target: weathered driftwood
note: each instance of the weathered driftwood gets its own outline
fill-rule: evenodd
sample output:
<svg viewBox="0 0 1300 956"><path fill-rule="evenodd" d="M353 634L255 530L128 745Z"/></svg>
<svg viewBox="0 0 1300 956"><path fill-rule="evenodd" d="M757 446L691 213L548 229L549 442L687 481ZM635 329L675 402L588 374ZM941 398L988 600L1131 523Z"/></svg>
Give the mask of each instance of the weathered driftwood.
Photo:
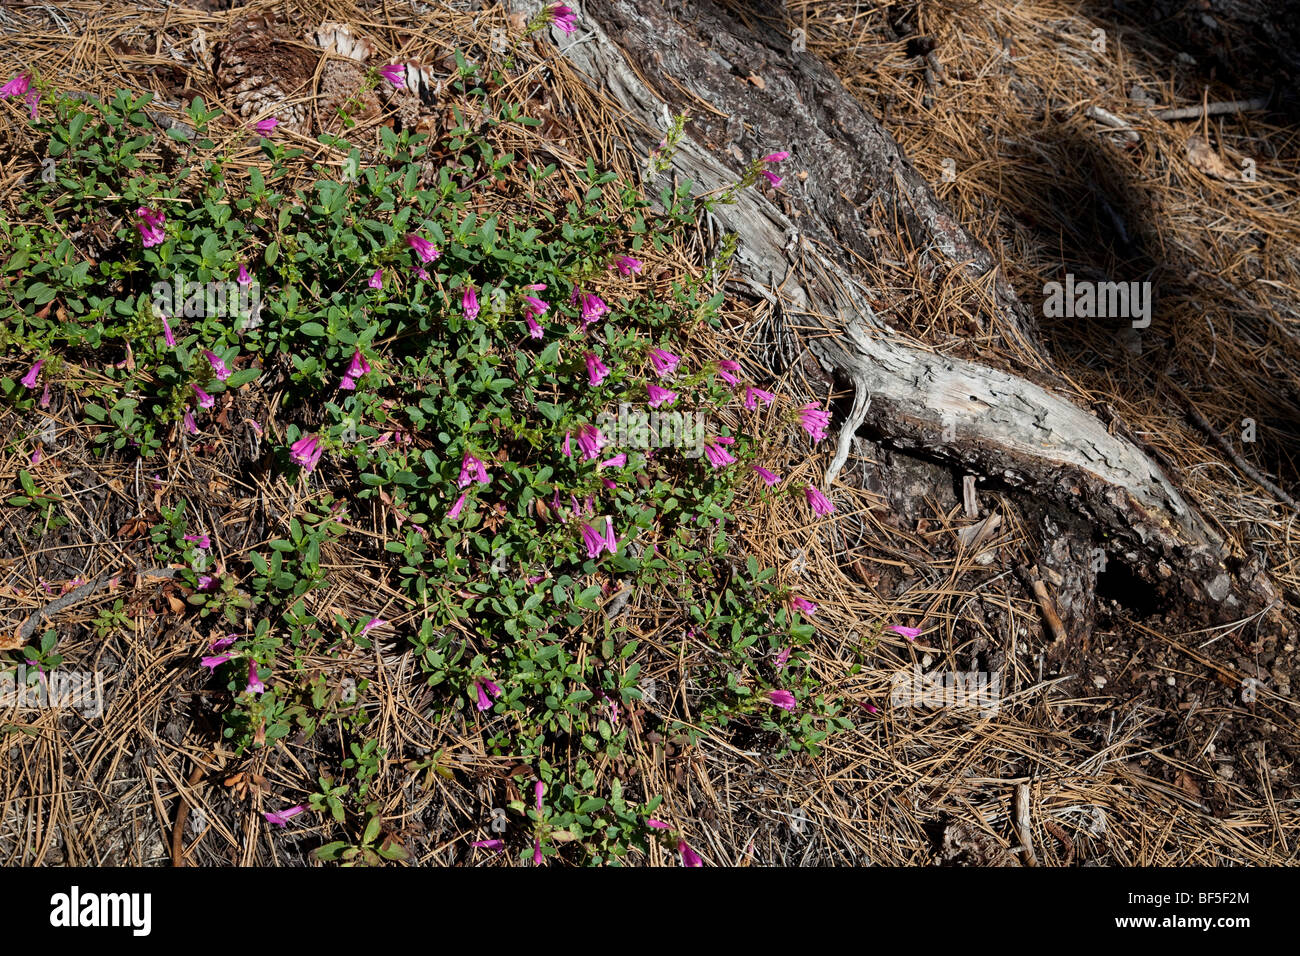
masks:
<svg viewBox="0 0 1300 956"><path fill-rule="evenodd" d="M1019 375L926 350L895 335L868 303L866 291L852 273L852 255L872 256L865 210L879 201L906 225L914 239L945 254L955 266L986 272L994 267L990 256L948 213L887 132L850 96L826 66L777 35L755 33L710 0L679 6L662 0L592 0L581 5L578 31L571 36L554 33L564 55L628 112L627 134L632 145L646 152L660 140L665 117L690 107L694 120L672 163L678 174L711 187L735 181L739 167L726 148L736 142L748 158L782 147L794 154L787 165L810 173L795 199L802 211L797 224L758 190L745 190L735 204L715 209L716 218L741 238L734 271L756 293L772 300L779 284L782 307L795 323L837 333L809 338L809 347L825 366L853 385L857 394L828 477L833 478L848 453L852 432L861 423L891 443L1029 491L1083 515L1111 542L1111 550L1152 582L1177 584L1191 601L1208 601L1218 619L1231 619L1275 604L1276 594L1264 574L1235 568L1225 543L1142 449L1109 431L1093 414ZM1052 375L1031 314L998 277L999 332ZM743 81L747 75L762 72L763 89ZM536 5L512 0L507 5L530 14Z"/></svg>

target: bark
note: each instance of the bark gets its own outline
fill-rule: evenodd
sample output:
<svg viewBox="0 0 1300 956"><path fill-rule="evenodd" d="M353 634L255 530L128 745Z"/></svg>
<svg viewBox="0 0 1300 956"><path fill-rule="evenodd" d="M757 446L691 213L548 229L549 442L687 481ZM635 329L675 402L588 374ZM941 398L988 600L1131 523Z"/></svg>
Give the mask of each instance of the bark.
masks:
<svg viewBox="0 0 1300 956"><path fill-rule="evenodd" d="M788 166L810 174L792 195L801 212L797 222L756 189L744 190L737 203L714 210L722 225L742 237L732 274L769 302L777 303L794 324L830 331L808 335L808 346L825 367L855 388L855 399L826 480L832 480L847 456L855 429L865 426L892 445L981 474L1068 508L1111 537L1116 555L1153 583L1174 582L1190 601L1208 602L1216 620L1231 620L1279 603L1271 583L1256 565L1237 567L1228 546L1145 452L1090 413L1022 375L938 354L898 338L868 303L868 291L854 275L854 256L873 256L869 219L877 205L906 225L915 243L946 255L952 266L983 274L995 268L991 256L952 218L885 129L863 110L821 61L792 51L787 37L753 31L710 0L680 6L661 0L592 0L582 6L576 34L553 34L564 55L627 112L627 139L643 155L661 139L665 116L690 108L693 120L673 163L676 173L711 188L735 181L740 170L728 147L748 158L788 145L793 154ZM1044 380L1055 378L1032 316L1000 277L996 277L999 331L1010 351L1027 355ZM762 90L743 80L752 72L763 76ZM507 6L531 13L532 4L512 0Z"/></svg>

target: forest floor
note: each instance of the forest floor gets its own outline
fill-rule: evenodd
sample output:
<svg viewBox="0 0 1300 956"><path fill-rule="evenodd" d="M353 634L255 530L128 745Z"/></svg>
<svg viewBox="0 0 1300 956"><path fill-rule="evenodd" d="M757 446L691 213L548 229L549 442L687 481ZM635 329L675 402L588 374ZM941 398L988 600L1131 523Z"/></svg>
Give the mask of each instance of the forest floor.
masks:
<svg viewBox="0 0 1300 956"><path fill-rule="evenodd" d="M421 865L526 864L544 840L547 861L675 864L683 841L711 865L1277 865L1295 861L1300 830L1295 638L1261 640L1253 619L1207 629L1105 558L1083 631L1056 641L1020 569L1049 564L1054 523L1078 530L1078 517L1037 511L1014 490L980 482L971 514L952 471L860 438L833 493L835 513L812 520L803 494L723 494L703 468L646 467L645 491L663 516L670 489L733 516L720 554L649 520L642 533L679 558L684 590L639 587L616 613L617 578L607 565L547 569L545 585L601 592L561 641L567 697L537 705L511 684L493 709L474 707L477 671L421 631L436 615L400 560L415 536L396 483L367 485L342 451L305 475L284 451L294 437L339 426L346 409L298 352L228 340L256 377L220 391L199 435L189 435L173 402L146 433L90 412L119 395L163 395L171 368L134 326L75 348L58 339L65 299L32 300L33 271L3 250L0 397L0 648L33 612L90 580L103 585L49 618L50 639L11 640L0 661L104 675L103 714L14 707L0 711L0 862L9 865L309 865L322 846L380 847ZM1247 25L1194 12L1119 18L1108 3L894 3L786 0L781 30L801 36L884 125L1041 316L1045 284L1073 276L1151 282L1157 294L1149 329L1089 319L1039 319L1058 373L1125 424L1243 558L1260 553L1292 612L1300 611L1300 552L1292 508L1243 470L1242 463L1295 493L1300 432L1300 151L1288 101L1186 121L1154 118L1157 109L1269 95L1274 71ZM587 157L632 184L645 160L620 148L617 112L566 69L544 33L516 42L524 26L495 9L333 2L113 6L85 1L0 8L0 82L29 69L64 92L152 91L159 112L185 120L180 104L234 105L212 74L211 53L250 7L298 26L345 22L376 41L373 63L420 62L441 78L456 72L455 51L493 77L492 102L516 102L539 126L493 125L482 142L559 171L553 193L512 172L470 188L474 210L532 208L558 216L585 200ZM984 293L928 274L893 222L879 222L893 255L861 264L882 316L934 349L996 360L964 304ZM828 391L811 362L773 368L768 307L727 292L713 322L673 327L683 367L708 368L721 354L740 358L746 379L796 405ZM718 247L701 227L680 224L642 252L636 302L696 305L680 288L726 291L711 270ZM292 129L273 134L304 155L279 159L224 116L213 125L237 191L272 167L300 185L343 168L349 152ZM774 405L757 423L714 409L749 453L794 488L818 481L832 453ZM0 102L0 210L9 243L40 212L19 206L40 177L46 135L14 97ZM776 590L763 608L784 630L750 646L722 631L718 607L699 615L683 594L717 596L751 555ZM240 643L285 708L259 711L243 679L199 664L225 634L257 635L262 620L284 643ZM375 428L440 454L445 437L398 413L401 379L373 385ZM463 111L487 108L448 81L426 105L435 141L464 138ZM313 540L319 555L282 602L263 604L266 557L302 550ZM450 612L437 622L501 675L500 637ZM180 529L209 535L224 604L192 574ZM527 499L474 520L539 537L551 532ZM361 336L329 341L334 378L357 343L395 358L405 336ZM974 700L938 699L919 674L991 680ZM81 221L108 262L134 224ZM796 691L794 713L754 712L763 685ZM798 205L798 144L771 144L795 153L783 172L789 202ZM50 402L19 380L44 355ZM347 134L359 145L393 122L390 110ZM179 155L161 141L141 161L173 171ZM449 588L454 594L490 577L484 564ZM309 807L282 827L264 815L294 805ZM646 813L671 825L671 841L643 829ZM432 539L477 548L429 520ZM793 595L815 603L815 615L789 612ZM471 844L500 837L510 852L498 855ZM113 441L121 434L143 442L147 456ZM523 686L548 655L519 668ZM336 518L347 533L312 533Z"/></svg>

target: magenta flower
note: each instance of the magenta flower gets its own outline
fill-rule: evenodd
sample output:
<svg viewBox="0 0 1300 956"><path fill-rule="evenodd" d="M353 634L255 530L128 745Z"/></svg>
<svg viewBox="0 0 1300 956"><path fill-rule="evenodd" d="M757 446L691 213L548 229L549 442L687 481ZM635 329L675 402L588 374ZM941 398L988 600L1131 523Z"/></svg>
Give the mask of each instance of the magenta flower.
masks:
<svg viewBox="0 0 1300 956"><path fill-rule="evenodd" d="M598 463L597 466L598 470L607 467L624 467L627 463L627 456L624 452Z"/></svg>
<svg viewBox="0 0 1300 956"><path fill-rule="evenodd" d="M544 283L536 283L521 287L526 291L545 291L548 286Z"/></svg>
<svg viewBox="0 0 1300 956"><path fill-rule="evenodd" d="M531 296L524 296L523 299L525 303L525 315L532 317L539 317L544 314L549 308L549 304L544 301Z"/></svg>
<svg viewBox="0 0 1300 956"><path fill-rule="evenodd" d="M543 854L540 845L540 837L535 837L535 851L533 857L534 865L539 866L543 864Z"/></svg>
<svg viewBox="0 0 1300 956"><path fill-rule="evenodd" d="M217 653L224 651L233 645L238 640L238 635L234 634L229 634L225 637L214 640L210 643L210 651Z"/></svg>
<svg viewBox="0 0 1300 956"><path fill-rule="evenodd" d="M618 542L615 536L612 524L612 518L606 517L605 545L606 549L612 555L617 554Z"/></svg>
<svg viewBox="0 0 1300 956"><path fill-rule="evenodd" d="M40 463L42 457L42 453L40 447L36 447L29 457L30 464L34 466Z"/></svg>
<svg viewBox="0 0 1300 956"><path fill-rule="evenodd" d="M736 460L721 446L722 438L716 438L704 441L704 451L712 467L716 469L728 464L732 463Z"/></svg>
<svg viewBox="0 0 1300 956"><path fill-rule="evenodd" d="M809 403L798 410L799 421L802 426L813 439L815 444L826 437L825 429L830 423L830 412L818 409L815 403Z"/></svg>
<svg viewBox="0 0 1300 956"><path fill-rule="evenodd" d="M371 365L364 357L358 348L354 353L351 362L340 383L339 388L343 390L354 390L358 379L371 371Z"/></svg>
<svg viewBox="0 0 1300 956"><path fill-rule="evenodd" d="M224 381L230 377L231 371L225 364L223 360L211 351L205 350L204 354L213 369L215 375L220 381Z"/></svg>
<svg viewBox="0 0 1300 956"><path fill-rule="evenodd" d="M142 206L136 209L135 215L139 220L137 227L141 235L143 247L148 248L161 244L165 238L165 214L161 211L155 213L147 207Z"/></svg>
<svg viewBox="0 0 1300 956"><path fill-rule="evenodd" d="M657 408L663 405L672 405L677 397L677 393L671 390L660 387L661 386L647 383L648 401L648 405L652 408Z"/></svg>
<svg viewBox="0 0 1300 956"><path fill-rule="evenodd" d="M534 792L535 796L535 805L538 812L541 813L543 808L542 799L546 789L544 783L539 780L535 782Z"/></svg>
<svg viewBox="0 0 1300 956"><path fill-rule="evenodd" d="M578 430L577 438L579 446L583 453L584 460L590 460L598 457L602 448L609 442L596 427L589 425L583 425Z"/></svg>
<svg viewBox="0 0 1300 956"><path fill-rule="evenodd" d="M786 151L781 151L777 152L774 152L762 157L761 162L768 163L775 163L780 162L788 158L790 154Z"/></svg>
<svg viewBox="0 0 1300 956"><path fill-rule="evenodd" d="M474 842L470 845L474 848L492 849L499 850L504 847L503 841L498 839L488 839Z"/></svg>
<svg viewBox="0 0 1300 956"><path fill-rule="evenodd" d="M730 385L734 386L739 382L734 373L741 371L741 366L736 362L732 360L722 360L718 362L718 375L726 381Z"/></svg>
<svg viewBox="0 0 1300 956"><path fill-rule="evenodd" d="M760 466L753 466L753 471L757 473L768 486L774 486L780 482L782 478L769 470Z"/></svg>
<svg viewBox="0 0 1300 956"><path fill-rule="evenodd" d="M41 397L38 403L40 408L48 408L50 401L51 395L49 383L46 382L43 388Z"/></svg>
<svg viewBox="0 0 1300 956"><path fill-rule="evenodd" d="M265 685L258 676L258 671L256 662L250 658L248 662L248 682L245 690L259 694L264 693L266 689Z"/></svg>
<svg viewBox="0 0 1300 956"><path fill-rule="evenodd" d="M680 840L678 845L678 849L682 859L682 865L689 868L694 867L703 867L703 862L699 855L688 846L684 840Z"/></svg>
<svg viewBox="0 0 1300 956"><path fill-rule="evenodd" d="M368 282L369 287L373 289L382 289L383 285L382 268L379 268L373 273Z"/></svg>
<svg viewBox="0 0 1300 956"><path fill-rule="evenodd" d="M23 100L28 105L31 118L35 121L38 117L38 108L41 97L40 91L34 89L30 89Z"/></svg>
<svg viewBox="0 0 1300 956"><path fill-rule="evenodd" d="M422 262L427 263L431 262L440 256L440 252L434 247L433 243L415 234L411 234L406 237L407 244L415 251Z"/></svg>
<svg viewBox="0 0 1300 956"><path fill-rule="evenodd" d="M774 401L776 396L772 392L754 387L748 387L746 390L746 397L744 403L744 407L748 410L755 410L760 400L766 404L770 404Z"/></svg>
<svg viewBox="0 0 1300 956"><path fill-rule="evenodd" d="M187 542L195 543L200 550L207 550L211 548L211 542L210 537L206 534L185 534L182 539ZM215 642L213 646L215 650Z"/></svg>
<svg viewBox="0 0 1300 956"><path fill-rule="evenodd" d="M532 315L528 315L525 319L529 332L530 337L538 339L543 338L543 329L535 320Z"/></svg>
<svg viewBox="0 0 1300 956"><path fill-rule="evenodd" d="M192 385L192 389L196 394L198 401L199 407L206 409L211 409L214 405L214 398L196 385Z"/></svg>
<svg viewBox="0 0 1300 956"><path fill-rule="evenodd" d="M640 260L624 255L615 260L614 267L618 270L620 274L626 277L632 274L638 274L642 271L643 265Z"/></svg>
<svg viewBox="0 0 1300 956"><path fill-rule="evenodd" d="M606 542L603 535L584 521L581 526L583 540L587 549L589 559L597 559L606 548Z"/></svg>
<svg viewBox="0 0 1300 956"><path fill-rule="evenodd" d="M462 464L457 483L458 488L465 488L473 481L477 481L481 484L487 484L490 480L484 463L469 453L464 453Z"/></svg>
<svg viewBox="0 0 1300 956"><path fill-rule="evenodd" d="M792 647L784 647L778 654L776 660L776 666L778 670L783 670L787 664L792 652Z"/></svg>
<svg viewBox="0 0 1300 956"><path fill-rule="evenodd" d="M387 621L384 620L377 617L371 617L362 628L359 636L363 637L375 628L387 624Z"/></svg>
<svg viewBox="0 0 1300 956"><path fill-rule="evenodd" d="M593 387L599 386L604 379L609 375L610 370L604 364L598 356L591 352L586 352L585 358L589 379L589 384Z"/></svg>
<svg viewBox="0 0 1300 956"><path fill-rule="evenodd" d="M796 704L795 699L791 692L784 690L771 690L764 693L763 697L767 702L774 706L787 711L794 711Z"/></svg>
<svg viewBox="0 0 1300 956"><path fill-rule="evenodd" d="M454 520L459 517L467 499L467 495L462 493L447 514L447 520Z"/></svg>
<svg viewBox="0 0 1300 956"><path fill-rule="evenodd" d="M237 279L238 284L243 285L249 285L253 281L247 269L246 264L241 263L239 269Z"/></svg>
<svg viewBox="0 0 1300 956"><path fill-rule="evenodd" d="M20 381L22 385L29 389L35 389L43 364L43 360L38 360L23 377Z"/></svg>
<svg viewBox="0 0 1300 956"><path fill-rule="evenodd" d="M485 678L481 678L473 681L477 696L477 708L480 712L489 710L492 706L492 702L502 693L502 689L493 682Z"/></svg>
<svg viewBox="0 0 1300 956"><path fill-rule="evenodd" d="M378 72L395 88L405 88L406 84L405 79L405 70L403 64L391 63L380 68Z"/></svg>
<svg viewBox="0 0 1300 956"><path fill-rule="evenodd" d="M571 432L566 432L565 438L562 447L563 454L567 457L571 457L572 453L571 448Z"/></svg>
<svg viewBox="0 0 1300 956"><path fill-rule="evenodd" d="M278 124L278 119L274 116L260 121L255 124L255 128L262 136L269 136Z"/></svg>
<svg viewBox="0 0 1300 956"><path fill-rule="evenodd" d="M268 823L282 827L286 825L289 820L305 811L305 805L297 805L281 811L262 812L264 817Z"/></svg>
<svg viewBox="0 0 1300 956"><path fill-rule="evenodd" d="M566 34L571 34L575 31L576 19L575 12L565 4L556 4L550 9L552 21L556 27Z"/></svg>
<svg viewBox="0 0 1300 956"><path fill-rule="evenodd" d="M646 824L649 828L661 830L667 830L672 828L669 823L655 819L647 819Z"/></svg>
<svg viewBox="0 0 1300 956"><path fill-rule="evenodd" d="M165 343L170 347L176 347L176 340L165 315L162 319Z"/></svg>
<svg viewBox="0 0 1300 956"><path fill-rule="evenodd" d="M227 652L219 655L202 657L200 661L201 666L214 671L216 667L234 658L234 654Z"/></svg>
<svg viewBox="0 0 1300 956"><path fill-rule="evenodd" d="M187 407L183 415L183 422L188 432L192 435L199 433L193 416L189 408Z"/></svg>
<svg viewBox="0 0 1300 956"><path fill-rule="evenodd" d="M805 486L805 495L806 499L816 514L823 516L829 515L835 511L834 506L828 498L813 486L810 484Z"/></svg>
<svg viewBox="0 0 1300 956"><path fill-rule="evenodd" d="M760 173L763 177L767 179L770 184L773 188L779 187L784 178L769 170L761 170Z"/></svg>
<svg viewBox="0 0 1300 956"><path fill-rule="evenodd" d="M7 98L11 96L19 96L24 95L28 91L31 81L31 76L28 72L18 75L0 87L0 98Z"/></svg>
<svg viewBox="0 0 1300 956"><path fill-rule="evenodd" d="M473 286L467 285L462 296L462 306L465 317L469 320L475 320L480 313L480 308L475 290Z"/></svg>
<svg viewBox="0 0 1300 956"><path fill-rule="evenodd" d="M291 445L291 459L301 465L308 472L314 470L322 454L323 449L317 436L309 435L301 438Z"/></svg>
<svg viewBox="0 0 1300 956"><path fill-rule="evenodd" d="M650 361L657 375L662 378L669 377L674 374L681 360L679 356L656 347L649 352Z"/></svg>
<svg viewBox="0 0 1300 956"><path fill-rule="evenodd" d="M584 294L580 297L581 305L581 312L584 328L588 326L601 317L609 312L608 306L600 297L594 294Z"/></svg>
<svg viewBox="0 0 1300 956"><path fill-rule="evenodd" d="M910 640L915 640L921 633L921 628L912 627L897 625L892 625L889 629Z"/></svg>
<svg viewBox="0 0 1300 956"><path fill-rule="evenodd" d="M816 604L801 597L795 596L791 602L792 606L795 610L799 611L808 617L814 617L817 609Z"/></svg>

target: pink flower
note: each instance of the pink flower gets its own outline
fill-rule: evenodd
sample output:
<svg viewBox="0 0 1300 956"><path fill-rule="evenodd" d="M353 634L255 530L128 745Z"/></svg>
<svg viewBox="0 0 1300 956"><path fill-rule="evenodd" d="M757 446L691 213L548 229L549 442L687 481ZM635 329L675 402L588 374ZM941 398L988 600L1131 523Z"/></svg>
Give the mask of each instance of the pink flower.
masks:
<svg viewBox="0 0 1300 956"><path fill-rule="evenodd" d="M818 409L815 403L808 403L798 410L799 422L813 439L815 444L826 437L825 429L830 421L830 412Z"/></svg>
<svg viewBox="0 0 1300 956"><path fill-rule="evenodd" d="M796 703L792 693L786 690L770 690L762 696L769 703L774 706L787 711L794 711Z"/></svg>
<svg viewBox="0 0 1300 956"><path fill-rule="evenodd" d="M11 96L19 96L23 95L28 91L31 80L31 76L28 72L18 75L0 87L0 98L7 98Z"/></svg>
<svg viewBox="0 0 1300 956"><path fill-rule="evenodd" d="M43 388L41 397L38 403L40 408L48 408L51 396L49 383L46 382Z"/></svg>
<svg viewBox="0 0 1300 956"><path fill-rule="evenodd" d="M678 845L678 849L682 859L682 866L690 868L703 866L703 862L699 855L688 846L683 839Z"/></svg>
<svg viewBox="0 0 1300 956"><path fill-rule="evenodd" d="M564 4L556 4L550 8L552 23L565 34L572 34L575 29L576 16L573 9Z"/></svg>
<svg viewBox="0 0 1300 956"><path fill-rule="evenodd" d="M539 317L544 314L549 308L549 304L544 301L531 296L524 296L523 298L525 305L525 315L532 317Z"/></svg>
<svg viewBox="0 0 1300 956"><path fill-rule="evenodd" d="M775 163L780 162L788 158L790 154L786 151L781 151L777 152L774 152L762 157L761 162L766 163Z"/></svg>
<svg viewBox="0 0 1300 956"><path fill-rule="evenodd" d="M572 453L571 448L571 432L566 432L566 434L562 447L563 454L567 457L571 457Z"/></svg>
<svg viewBox="0 0 1300 956"><path fill-rule="evenodd" d="M189 408L187 407L183 415L184 424L188 432L193 435L199 433L193 416Z"/></svg>
<svg viewBox="0 0 1300 956"><path fill-rule="evenodd" d="M784 647L778 654L776 660L776 666L778 670L783 670L787 664L792 652L792 647Z"/></svg>
<svg viewBox="0 0 1300 956"><path fill-rule="evenodd" d="M657 375L662 378L670 376L674 374L680 362L680 357L674 354L655 347L650 352L650 361Z"/></svg>
<svg viewBox="0 0 1300 956"><path fill-rule="evenodd" d="M323 449L317 436L309 435L301 438L291 445L291 459L304 467L307 472L314 470L322 454Z"/></svg>
<svg viewBox="0 0 1300 956"><path fill-rule="evenodd" d="M383 271L381 267L373 273L368 282L369 287L373 289L382 289L383 285L382 273Z"/></svg>
<svg viewBox="0 0 1300 956"><path fill-rule="evenodd" d="M661 386L647 383L648 400L648 405L652 408L657 408L663 405L672 405L677 397L677 393L671 390L660 387Z"/></svg>
<svg viewBox="0 0 1300 956"><path fill-rule="evenodd" d="M268 823L282 827L286 825L289 820L305 811L305 806L301 805L297 805L281 811L262 812L264 817Z"/></svg>
<svg viewBox="0 0 1300 956"><path fill-rule="evenodd" d="M753 466L753 471L758 474L769 487L777 484L782 480L779 476L767 469L760 466Z"/></svg>
<svg viewBox="0 0 1300 956"><path fill-rule="evenodd" d="M532 315L528 315L525 319L529 332L530 337L538 339L543 338L543 329L535 320Z"/></svg>
<svg viewBox="0 0 1300 956"><path fill-rule="evenodd" d="M716 469L728 464L732 463L736 460L718 443L722 440L717 438L704 441L704 451L712 467Z"/></svg>
<svg viewBox="0 0 1300 956"><path fill-rule="evenodd" d="M416 234L409 234L406 238L407 244L415 251L422 262L427 263L431 262L440 256L440 252L434 247L433 243Z"/></svg>
<svg viewBox="0 0 1300 956"><path fill-rule="evenodd" d="M147 207L141 206L135 212L136 217L140 220L137 225L142 238L142 247L149 248L161 244L165 238L165 213L160 211L155 213Z"/></svg>
<svg viewBox="0 0 1300 956"><path fill-rule="evenodd" d="M406 84L405 79L405 70L403 64L392 63L381 67L378 72L395 88L405 88Z"/></svg>
<svg viewBox="0 0 1300 956"><path fill-rule="evenodd" d="M248 662L248 683L245 690L260 694L265 692L266 688L264 683L260 680L256 662L251 657Z"/></svg>
<svg viewBox="0 0 1300 956"><path fill-rule="evenodd" d="M477 481L481 484L487 484L490 480L484 463L467 452L463 457L462 465L458 479L458 488L465 488L473 481Z"/></svg>
<svg viewBox="0 0 1300 956"><path fill-rule="evenodd" d="M231 653L224 653L216 656L208 656L201 658L200 665L214 671L216 667L230 660L235 656Z"/></svg>
<svg viewBox="0 0 1300 956"><path fill-rule="evenodd" d="M503 841L498 839L479 840L470 845L474 848L479 848L501 850L504 846Z"/></svg>
<svg viewBox="0 0 1300 956"><path fill-rule="evenodd" d="M35 389L43 364L43 360L38 360L23 377L20 381L27 389Z"/></svg>
<svg viewBox="0 0 1300 956"><path fill-rule="evenodd" d="M582 294L581 299L581 312L584 328L609 312L608 306L600 297L594 294Z"/></svg>
<svg viewBox="0 0 1300 956"><path fill-rule="evenodd" d="M238 284L243 285L249 285L252 281L251 275L249 273L245 264L241 263L239 269L237 279Z"/></svg>
<svg viewBox="0 0 1300 956"><path fill-rule="evenodd" d="M910 627L898 625L891 625L889 629L910 640L915 640L921 633L921 628Z"/></svg>
<svg viewBox="0 0 1300 956"><path fill-rule="evenodd" d="M447 520L454 520L458 518L466 502L467 497L466 493L462 493L447 514Z"/></svg>
<svg viewBox="0 0 1300 956"><path fill-rule="evenodd" d="M176 340L166 317L162 317L162 321L164 333L164 337L166 344L170 347L176 347Z"/></svg>
<svg viewBox="0 0 1300 956"><path fill-rule="evenodd" d="M226 366L223 360L211 351L205 350L204 354L213 369L215 375L218 379L223 382L229 378L232 373L230 369Z"/></svg>
<svg viewBox="0 0 1300 956"><path fill-rule="evenodd" d="M828 498L813 486L810 484L805 486L805 495L806 499L816 514L823 516L833 513L834 507Z"/></svg>
<svg viewBox="0 0 1300 956"><path fill-rule="evenodd" d="M275 117L270 117L255 124L255 128L262 136L269 136L278 124L278 119Z"/></svg>
<svg viewBox="0 0 1300 956"><path fill-rule="evenodd" d="M771 404L775 399L774 393L754 387L748 387L746 390L746 397L744 403L744 407L748 410L755 410L759 399L766 404Z"/></svg>
<svg viewBox="0 0 1300 956"><path fill-rule="evenodd" d="M214 405L214 398L196 385L192 385L192 389L196 394L198 401L199 407L206 409L211 409Z"/></svg>
<svg viewBox="0 0 1300 956"><path fill-rule="evenodd" d="M784 178L769 170L761 170L760 173L763 177L767 179L770 184L773 188L779 187Z"/></svg>
<svg viewBox="0 0 1300 956"><path fill-rule="evenodd" d="M465 317L469 320L475 320L479 314L480 309L476 293L474 287L467 285L462 296L462 306Z"/></svg>
<svg viewBox="0 0 1300 956"><path fill-rule="evenodd" d="M581 526L583 539L590 559L597 559L606 548L606 542L603 535L584 521Z"/></svg>
<svg viewBox="0 0 1300 956"><path fill-rule="evenodd" d="M626 465L627 461L627 456L624 452L598 463L597 466L598 470L607 467L622 467Z"/></svg>
<svg viewBox="0 0 1300 956"><path fill-rule="evenodd" d="M546 789L544 783L539 780L535 782L534 792L535 796L535 805L538 812L541 813L543 808L542 799Z"/></svg>
<svg viewBox="0 0 1300 956"><path fill-rule="evenodd" d="M371 617L362 628L359 636L364 637L368 632L377 627L387 624L386 621L377 617Z"/></svg>
<svg viewBox="0 0 1300 956"><path fill-rule="evenodd" d="M718 375L733 386L739 382L734 373L738 372L742 369L739 363L732 360L722 360L718 362Z"/></svg>
<svg viewBox="0 0 1300 956"><path fill-rule="evenodd" d="M211 542L210 537L206 534L185 534L182 539L187 542L195 543L200 550L207 550L211 548Z"/></svg>
<svg viewBox="0 0 1300 956"><path fill-rule="evenodd" d="M230 634L225 637L214 640L210 643L210 650L214 653L219 653L231 647L238 640L238 635Z"/></svg>
<svg viewBox="0 0 1300 956"><path fill-rule="evenodd" d="M38 464L43 456L41 450L38 446L31 454L29 457L30 464L34 466Z"/></svg>
<svg viewBox="0 0 1300 956"><path fill-rule="evenodd" d="M545 291L548 286L544 283L536 283L521 287L526 291Z"/></svg>
<svg viewBox="0 0 1300 956"><path fill-rule="evenodd" d="M606 517L606 528L604 541L606 550L613 555L617 554L618 542L614 534L611 518Z"/></svg>
<svg viewBox="0 0 1300 956"><path fill-rule="evenodd" d="M584 460L590 460L598 457L601 449L609 442L596 427L589 425L583 425L578 430L578 443L583 452Z"/></svg>
<svg viewBox="0 0 1300 956"><path fill-rule="evenodd" d="M671 829L670 824L656 819L648 819L646 822L648 827L653 828L651 829L665 830Z"/></svg>
<svg viewBox="0 0 1300 956"><path fill-rule="evenodd" d="M38 108L41 97L40 91L34 89L30 89L23 100L28 105L31 118L35 121L38 117Z"/></svg>
<svg viewBox="0 0 1300 956"><path fill-rule="evenodd" d="M417 276L421 279L426 281L430 281L430 274L422 267L417 266L414 270Z"/></svg>
<svg viewBox="0 0 1300 956"><path fill-rule="evenodd" d="M609 375L609 369L604 364L598 356L591 352L586 352L585 358L589 379L589 384L593 387L599 386L604 379Z"/></svg>
<svg viewBox="0 0 1300 956"><path fill-rule="evenodd" d="M543 864L543 854L540 845L540 837L535 837L535 851L533 857L534 865L539 866Z"/></svg>
<svg viewBox="0 0 1300 956"><path fill-rule="evenodd" d="M477 696L477 708L480 712L489 710L492 706L492 702L502 693L502 689L493 682L485 678L474 680L474 685Z"/></svg>
<svg viewBox="0 0 1300 956"><path fill-rule="evenodd" d="M799 611L808 617L814 617L817 609L816 604L801 597L795 596L791 602L792 606L795 610Z"/></svg>
<svg viewBox="0 0 1300 956"><path fill-rule="evenodd" d="M622 276L627 276L633 274L638 274L642 271L643 265L640 260L624 255L615 260L615 266Z"/></svg>

